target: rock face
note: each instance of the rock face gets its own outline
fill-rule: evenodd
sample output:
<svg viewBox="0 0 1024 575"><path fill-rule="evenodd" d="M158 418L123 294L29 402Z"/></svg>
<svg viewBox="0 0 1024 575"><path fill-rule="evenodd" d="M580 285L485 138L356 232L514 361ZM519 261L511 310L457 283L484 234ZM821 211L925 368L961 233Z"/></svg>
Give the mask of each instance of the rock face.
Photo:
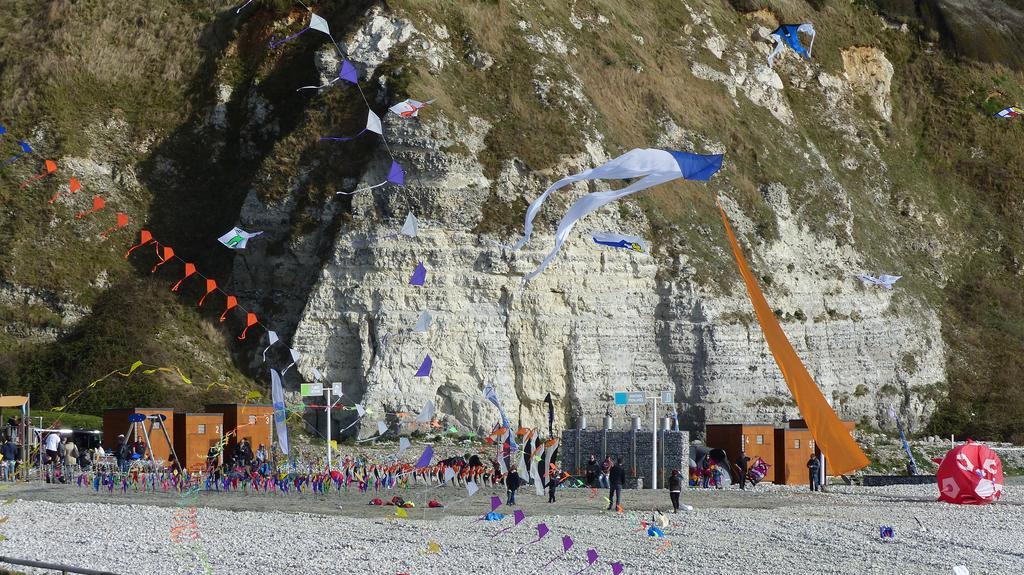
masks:
<svg viewBox="0 0 1024 575"><path fill-rule="evenodd" d="M868 96L875 110L887 121L891 121L892 115L892 106L889 97L894 70L892 65L880 49L872 47L853 47L842 51L842 57L846 76L852 89Z"/></svg>
<svg viewBox="0 0 1024 575"><path fill-rule="evenodd" d="M490 125L475 119L469 132L456 133L442 113L428 121L406 122L387 116L384 130L411 179L403 193L378 190L355 196L352 206L353 225L339 233L302 312L291 344L331 381L343 381L347 398L383 412L417 411L429 399L446 422L478 431L489 429L497 415L480 393L484 385L494 385L513 424L546 425L545 394L551 393L556 405L556 431L571 426L574 414L586 414L593 423L610 410L622 424L631 410L611 407L613 390L673 391L683 429L701 430L705 422L780 421L799 415L765 342L737 273L729 294L701 284L685 255L670 257L598 248L589 241L589 232L609 230L644 234L645 218L613 204L583 220L553 266L526 286L521 280L553 245L544 225L522 252L510 253L494 239L469 232L480 220L489 185L503 201L530 200L559 174L570 173L606 159L599 143L590 143L588 154L566 160L550 179L521 172L510 162L492 183L478 160ZM896 292L864 287L850 276L865 265L855 245L811 233L791 206L785 185L764 185L761 195L774 212L779 238L748 248L755 269L774 270L764 288L795 348L840 416L885 425L888 405L896 403L913 426L921 424L933 406L920 390L944 380L945 357L938 316L927 307ZM693 63L692 74L723 85L733 98L739 93L786 125L794 121L781 78L761 60L768 47L758 45L754 55L730 48L712 27L703 43L693 39L690 49L726 64ZM843 53L847 80L821 74L817 88L834 104L865 92L884 119L892 115L887 93L893 70L880 49L852 48ZM421 42L411 25L376 11L345 50L360 66L378 66L370 36ZM820 187L841 205L850 202L812 143L806 156L820 162L824 171ZM752 236L755 225L726 193L720 198L738 232ZM715 147L704 135L680 136L681 129L666 121L661 145L699 140ZM567 190L540 214L548 222L586 189ZM422 221L417 238L396 235L407 211ZM435 313L434 326L425 334L409 333L423 309ZM363 180L377 182L389 159L382 152ZM428 269L425 286L408 285L418 261ZM427 354L434 360L430 377L413 377ZM806 75L796 80L806 89L814 85Z"/></svg>
<svg viewBox="0 0 1024 575"><path fill-rule="evenodd" d="M997 62L1018 70L1024 68L1024 59L1019 48L1024 39L1024 4L1017 0L879 0L875 4L892 15L911 20L919 21L923 28L935 35L945 46L957 54L986 62Z"/></svg>

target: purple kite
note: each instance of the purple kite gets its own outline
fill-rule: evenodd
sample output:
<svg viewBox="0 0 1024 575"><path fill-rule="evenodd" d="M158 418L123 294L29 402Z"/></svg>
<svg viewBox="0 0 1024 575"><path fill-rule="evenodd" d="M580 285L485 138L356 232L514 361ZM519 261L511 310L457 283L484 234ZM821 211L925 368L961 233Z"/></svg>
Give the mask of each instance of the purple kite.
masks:
<svg viewBox="0 0 1024 575"><path fill-rule="evenodd" d="M535 542L539 541L551 530L547 527L545 523L539 523L537 526L538 538Z"/></svg>
<svg viewBox="0 0 1024 575"><path fill-rule="evenodd" d="M525 519L525 513L518 509L514 511L514 525L510 527L505 528L494 533L491 537L494 537L502 533L506 532L510 530L515 526L516 526Z"/></svg>
<svg viewBox="0 0 1024 575"><path fill-rule="evenodd" d="M422 262L418 262L418 263L412 275L410 280L409 285L413 285L420 286L424 285L426 276L426 269Z"/></svg>
<svg viewBox="0 0 1024 575"><path fill-rule="evenodd" d="M615 575L619 575L621 574L623 570L623 565L619 562L614 562L616 563L611 563L612 574Z"/></svg>
<svg viewBox="0 0 1024 575"><path fill-rule="evenodd" d="M425 468L430 466L433 456L433 450L432 446L427 446L415 466L415 468L420 469Z"/></svg>
<svg viewBox="0 0 1024 575"><path fill-rule="evenodd" d="M323 85L319 86L302 86L295 91L299 91L305 89L321 89L329 87L340 80L344 80L353 84L358 84L358 73L353 65L345 58L339 71L338 77Z"/></svg>
<svg viewBox="0 0 1024 575"><path fill-rule="evenodd" d="M383 182L363 188L357 189L351 192L336 192L336 195L353 195L357 193L370 190L390 183L404 187L405 183L405 173L399 162L393 160L388 173L387 179Z"/></svg>
<svg viewBox="0 0 1024 575"><path fill-rule="evenodd" d="M432 360L428 354L415 374L415 377L429 377L431 372L432 364Z"/></svg>
<svg viewBox="0 0 1024 575"><path fill-rule="evenodd" d="M563 556L571 549L574 543L570 536L564 535L562 538L563 552ZM555 556L547 563L536 571L541 572L562 556Z"/></svg>

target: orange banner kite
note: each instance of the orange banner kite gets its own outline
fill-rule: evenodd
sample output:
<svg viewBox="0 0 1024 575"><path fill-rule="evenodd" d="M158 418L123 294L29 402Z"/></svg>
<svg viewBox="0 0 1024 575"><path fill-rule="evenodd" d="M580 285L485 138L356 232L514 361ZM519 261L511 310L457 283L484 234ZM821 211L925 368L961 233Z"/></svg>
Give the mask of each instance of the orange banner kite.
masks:
<svg viewBox="0 0 1024 575"><path fill-rule="evenodd" d="M796 353L782 329L774 313L767 302L744 258L724 210L718 206L732 249L765 338L779 368L816 443L828 460L829 469L833 474L842 475L867 466L869 460L825 399L817 385Z"/></svg>

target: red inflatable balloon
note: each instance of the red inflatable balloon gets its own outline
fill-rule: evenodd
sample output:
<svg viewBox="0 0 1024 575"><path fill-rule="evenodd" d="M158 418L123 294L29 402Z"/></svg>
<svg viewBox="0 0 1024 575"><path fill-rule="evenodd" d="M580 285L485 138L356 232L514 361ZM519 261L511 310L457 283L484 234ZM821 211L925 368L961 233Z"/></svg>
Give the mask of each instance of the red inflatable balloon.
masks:
<svg viewBox="0 0 1024 575"><path fill-rule="evenodd" d="M937 474L937 480L940 493L939 500L957 504L968 504L977 505L991 503L1000 497L1003 490L1004 480L1001 461L997 454L986 446L969 440L966 444L958 446L947 453L940 464Z"/></svg>

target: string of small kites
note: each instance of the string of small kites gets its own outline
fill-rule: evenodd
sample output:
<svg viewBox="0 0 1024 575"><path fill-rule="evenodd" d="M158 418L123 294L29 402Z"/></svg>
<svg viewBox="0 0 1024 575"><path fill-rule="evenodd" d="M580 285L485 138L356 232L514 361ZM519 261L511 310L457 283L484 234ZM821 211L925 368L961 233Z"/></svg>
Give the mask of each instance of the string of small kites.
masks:
<svg viewBox="0 0 1024 575"><path fill-rule="evenodd" d="M215 279L204 274L192 263L179 256L170 245L160 242L148 229L140 229L138 243L132 244L125 254L125 260L135 251L150 245L154 247L156 258L151 273L172 262L182 265L182 276L170 289L176 293L189 278L197 277L205 281L205 291L197 304L200 308L214 291L224 298L224 309L219 318L222 323L235 310L245 315L245 324L237 339L241 341L248 337L250 328L261 327L268 333L268 344L261 354L266 362L266 352L281 340L276 332L261 322L257 315L240 304L237 297L224 291ZM379 183L351 191L340 191L336 194L351 195L390 184L405 187L405 173L392 152L383 131L381 118L374 112L361 87L357 70L345 56L331 34L327 21L312 12L309 25L298 32L280 40L271 39L269 46L272 50L312 29L327 35L342 59L337 78L319 86L303 86L297 90L323 90L341 81L355 85L368 110L366 126L353 136L321 136L321 141L349 142L372 131L380 136L391 162L386 179ZM130 377L141 368L141 373L174 372L187 384L193 383L177 368L148 365L137 360L124 372L118 369L74 392L54 411L61 411L103 380L115 375ZM388 109L403 118L416 117L420 111L431 103L408 99ZM235 249L244 248L246 240L257 235L236 228L220 239L227 247ZM77 212L74 218L83 219L99 214L107 208L107 201L100 195L94 195L88 208ZM23 181L19 188L26 188L59 171L56 161L47 159L43 165L43 171ZM78 178L69 178L67 190L59 189L47 202L52 205L62 197L72 197L84 188ZM128 226L130 221L127 214L116 210L113 225L98 234L105 240L115 232ZM35 152L29 143L19 139L20 153L0 163L1 169ZM410 285L425 285L426 267L419 261L410 279ZM542 569L568 554L574 543L570 536L564 534L562 553L552 558ZM427 355L416 373L417 377L429 376L433 360ZM591 568L599 558L597 551L593 548L586 550L587 565L575 575ZM537 523L537 538L526 545L540 542L551 531L545 523ZM522 510L515 510L514 525L496 532L492 537L510 530L526 519ZM299 362L302 354L288 347L291 362L283 370L282 375ZM370 412L358 404L341 408L357 410L359 416L352 426ZM612 575L619 575L623 569L621 562L610 563ZM440 545L430 541L426 553L440 553ZM501 499L495 495L491 500L492 514L501 504ZM410 213L402 232L411 224L415 230L415 217ZM379 436L388 430L385 424L378 422ZM408 440L403 438L399 454L408 446ZM260 395L254 390L246 397L247 401ZM323 379L316 367L311 369L319 381ZM0 136L6 135L6 129L0 125ZM235 12L249 5L250 0ZM428 401L431 413L433 407Z"/></svg>

